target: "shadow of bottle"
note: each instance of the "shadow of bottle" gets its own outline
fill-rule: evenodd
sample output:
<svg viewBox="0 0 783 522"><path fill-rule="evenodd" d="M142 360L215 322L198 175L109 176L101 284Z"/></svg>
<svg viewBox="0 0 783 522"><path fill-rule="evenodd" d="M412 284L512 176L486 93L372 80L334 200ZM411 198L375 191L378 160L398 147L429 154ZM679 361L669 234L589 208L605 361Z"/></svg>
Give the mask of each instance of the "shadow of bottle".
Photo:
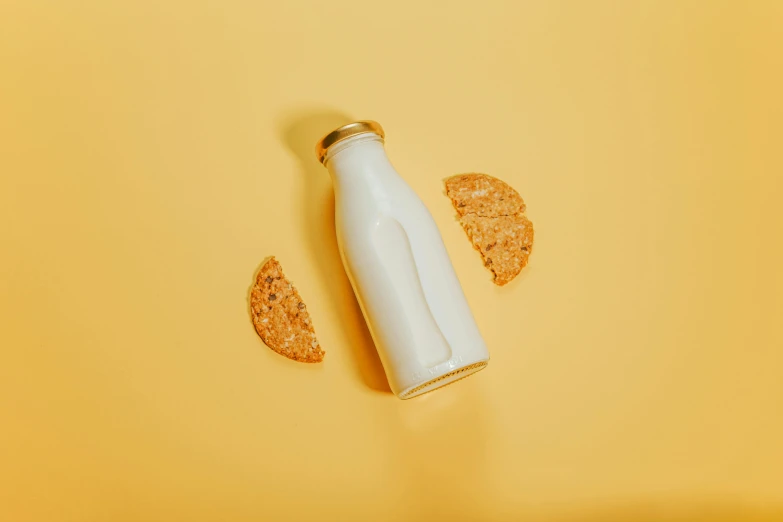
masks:
<svg viewBox="0 0 783 522"><path fill-rule="evenodd" d="M313 259L318 259L316 265L326 286L334 308L339 311L339 315L348 334L349 342L354 354L360 376L369 389L381 392L391 393L382 365L341 261L335 231L335 198L329 174L315 157L315 146L318 140L330 131L353 120L344 114L335 111L323 110L319 111L303 111L287 114L281 121L279 132L281 139L298 159L304 181L303 198L308 230L307 238Z"/></svg>

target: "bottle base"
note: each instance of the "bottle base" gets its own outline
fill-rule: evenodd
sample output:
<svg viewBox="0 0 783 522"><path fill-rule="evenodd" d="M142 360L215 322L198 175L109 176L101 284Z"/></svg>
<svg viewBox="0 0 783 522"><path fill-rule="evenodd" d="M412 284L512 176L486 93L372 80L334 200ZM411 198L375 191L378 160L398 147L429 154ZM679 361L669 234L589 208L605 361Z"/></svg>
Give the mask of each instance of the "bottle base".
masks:
<svg viewBox="0 0 783 522"><path fill-rule="evenodd" d="M487 366L489 361L488 360L474 363L451 371L440 376L434 378L422 384L417 385L402 392L397 396L401 399L408 399L419 396L457 381L479 371Z"/></svg>

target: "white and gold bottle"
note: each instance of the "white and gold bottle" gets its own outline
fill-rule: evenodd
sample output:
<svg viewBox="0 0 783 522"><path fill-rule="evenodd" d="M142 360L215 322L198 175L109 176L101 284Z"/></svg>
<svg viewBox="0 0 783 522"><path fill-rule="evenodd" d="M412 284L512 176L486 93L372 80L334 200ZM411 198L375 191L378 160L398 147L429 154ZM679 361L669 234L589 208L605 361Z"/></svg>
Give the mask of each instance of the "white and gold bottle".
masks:
<svg viewBox="0 0 783 522"><path fill-rule="evenodd" d="M476 372L488 365L489 354L475 322L436 225L424 203L397 173L387 157L384 147L384 131L377 122L359 121L336 129L320 140L316 147L317 158L326 166L332 178L335 192L337 237L343 263L368 325L392 390L400 399L412 398Z"/></svg>

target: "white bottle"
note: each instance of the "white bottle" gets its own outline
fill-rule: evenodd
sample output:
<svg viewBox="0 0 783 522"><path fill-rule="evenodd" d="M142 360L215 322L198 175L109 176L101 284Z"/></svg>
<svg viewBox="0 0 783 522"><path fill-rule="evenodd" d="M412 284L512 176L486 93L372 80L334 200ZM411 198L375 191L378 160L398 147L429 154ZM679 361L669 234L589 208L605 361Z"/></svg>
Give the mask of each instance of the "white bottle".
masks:
<svg viewBox="0 0 783 522"><path fill-rule="evenodd" d="M472 315L436 225L425 205L393 168L384 149L384 131L377 122L359 121L339 128L326 135L316 146L316 154L332 176L336 200L336 232L342 260L370 330L392 390L399 397L405 399L422 394L483 369L488 364L489 354Z"/></svg>

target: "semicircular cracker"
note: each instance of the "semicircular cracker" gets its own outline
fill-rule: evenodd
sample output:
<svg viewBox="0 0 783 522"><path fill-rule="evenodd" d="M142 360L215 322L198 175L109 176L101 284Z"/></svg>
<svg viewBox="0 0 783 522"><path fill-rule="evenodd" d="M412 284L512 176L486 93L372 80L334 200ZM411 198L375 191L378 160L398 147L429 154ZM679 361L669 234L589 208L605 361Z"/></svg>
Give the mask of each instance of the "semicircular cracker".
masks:
<svg viewBox="0 0 783 522"><path fill-rule="evenodd" d="M255 329L263 341L274 351L295 361L314 363L323 361L325 354L318 341L306 306L293 285L285 277L278 261L272 256L259 271L250 296L251 315Z"/></svg>

